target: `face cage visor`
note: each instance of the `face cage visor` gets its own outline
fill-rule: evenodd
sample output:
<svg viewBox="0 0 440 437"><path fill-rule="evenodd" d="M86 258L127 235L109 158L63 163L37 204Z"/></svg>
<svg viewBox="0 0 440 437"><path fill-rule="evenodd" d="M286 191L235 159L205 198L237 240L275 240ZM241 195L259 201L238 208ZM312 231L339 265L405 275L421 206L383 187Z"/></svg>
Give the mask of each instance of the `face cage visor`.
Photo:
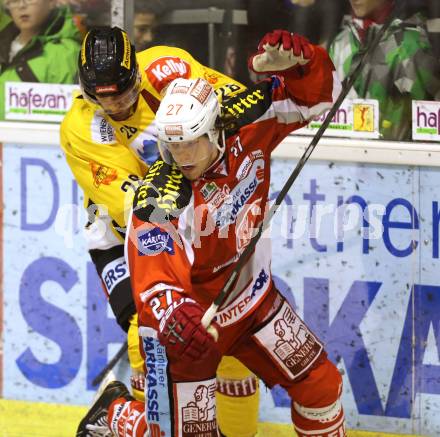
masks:
<svg viewBox="0 0 440 437"><path fill-rule="evenodd" d="M162 158L167 164L171 165L175 163L180 167L197 165L199 163L210 158L212 155L214 149L219 150L222 154L223 150L218 144L218 130L211 130L210 132L190 141L171 142L158 139L158 147ZM208 140L204 148L204 142L200 140L205 137Z"/></svg>
<svg viewBox="0 0 440 437"><path fill-rule="evenodd" d="M99 104L106 114L112 116L123 112L128 111L135 105L139 96L141 89L141 79L138 73L135 83L130 87L126 90L120 94L99 97L97 94L96 98Z"/></svg>
<svg viewBox="0 0 440 437"><path fill-rule="evenodd" d="M105 114L107 114L111 116L117 114L130 110L135 104L139 96L141 89L141 77L138 72L134 84L120 94L103 95L101 96L98 95L92 96L83 89L82 88L82 93L85 98L95 104L99 105Z"/></svg>

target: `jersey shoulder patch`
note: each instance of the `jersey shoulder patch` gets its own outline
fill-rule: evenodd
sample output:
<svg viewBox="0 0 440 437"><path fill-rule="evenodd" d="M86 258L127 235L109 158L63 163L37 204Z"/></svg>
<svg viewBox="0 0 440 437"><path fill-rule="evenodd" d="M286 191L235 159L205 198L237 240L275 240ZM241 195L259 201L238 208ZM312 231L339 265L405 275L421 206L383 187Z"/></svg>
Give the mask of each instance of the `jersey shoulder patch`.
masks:
<svg viewBox="0 0 440 437"><path fill-rule="evenodd" d="M175 164L171 165L167 164L162 160L158 158L150 167L143 181L142 185L138 187L135 194L133 204L133 212L137 218L145 222L160 223L164 223L179 217L179 216L190 202L192 195L192 189L191 182L185 178L181 172Z"/></svg>
<svg viewBox="0 0 440 437"><path fill-rule="evenodd" d="M186 52L177 49L158 52L157 47L154 47L138 54L138 56L142 61L141 65L148 80L157 93L159 93L172 81L177 78L185 78L187 79L191 77L191 59L188 55L186 60L181 54ZM161 47L167 49L173 49L168 47Z"/></svg>
<svg viewBox="0 0 440 437"><path fill-rule="evenodd" d="M272 80L265 80L247 89L222 103L221 108L221 113L220 122L218 127L225 129L226 138L233 135L242 127L252 123L259 118L265 113L272 103Z"/></svg>

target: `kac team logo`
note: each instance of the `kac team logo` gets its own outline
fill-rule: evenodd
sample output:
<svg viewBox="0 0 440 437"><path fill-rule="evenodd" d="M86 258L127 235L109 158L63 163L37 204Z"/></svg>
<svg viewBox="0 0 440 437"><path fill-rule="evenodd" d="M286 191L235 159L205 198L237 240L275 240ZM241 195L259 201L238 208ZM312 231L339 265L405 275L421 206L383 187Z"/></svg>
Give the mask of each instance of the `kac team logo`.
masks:
<svg viewBox="0 0 440 437"><path fill-rule="evenodd" d="M174 247L174 242L170 235L166 232L157 227L153 229L148 231L140 231L138 234L138 252L140 256L147 255L156 255L164 251L168 252L171 256L175 254Z"/></svg>

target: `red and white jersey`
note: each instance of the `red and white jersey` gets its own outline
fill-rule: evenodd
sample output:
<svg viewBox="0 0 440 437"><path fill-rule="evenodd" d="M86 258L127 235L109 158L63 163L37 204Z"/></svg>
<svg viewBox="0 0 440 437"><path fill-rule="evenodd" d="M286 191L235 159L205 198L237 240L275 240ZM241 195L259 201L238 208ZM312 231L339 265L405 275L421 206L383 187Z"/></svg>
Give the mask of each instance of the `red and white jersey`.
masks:
<svg viewBox="0 0 440 437"><path fill-rule="evenodd" d="M333 65L324 49L314 46L314 56L306 68L284 72L282 76L272 76L224 105L226 111L238 118L239 129L226 139L226 149L223 159L211 167L199 180L192 182L187 204L178 218L164 225L145 223L133 214L126 241L127 253L133 292L139 315L140 324L157 330L159 321L172 303L181 297L191 297L207 309L231 275L235 262L243 251L264 216L267 206L270 181L270 156L275 147L291 132L305 125L311 119L330 109L340 92L340 84L335 74ZM250 258L242 269L231 292L217 314L217 322L223 326L232 325L253 312L260 304L272 286L270 239L263 234Z"/></svg>

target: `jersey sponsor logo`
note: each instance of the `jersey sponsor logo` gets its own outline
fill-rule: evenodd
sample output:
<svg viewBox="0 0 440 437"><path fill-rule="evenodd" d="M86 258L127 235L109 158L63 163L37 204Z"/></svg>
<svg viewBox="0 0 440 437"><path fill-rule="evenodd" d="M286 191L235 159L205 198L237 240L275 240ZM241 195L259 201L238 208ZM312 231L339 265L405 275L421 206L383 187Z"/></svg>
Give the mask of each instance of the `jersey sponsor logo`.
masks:
<svg viewBox="0 0 440 437"><path fill-rule="evenodd" d="M235 303L231 305L226 309L220 312L216 315L218 323L222 326L225 326L233 323L239 320L246 312L245 311L252 299L248 294L240 299Z"/></svg>
<svg viewBox="0 0 440 437"><path fill-rule="evenodd" d="M257 279L253 284L251 298L255 298L257 291L261 290L263 288L264 284L266 284L269 279L269 275L266 273L264 269L262 269L259 274L258 278Z"/></svg>
<svg viewBox="0 0 440 437"><path fill-rule="evenodd" d="M93 177L93 183L96 188L99 188L101 184L110 185L113 181L117 179L117 170L100 164L93 161L89 161Z"/></svg>
<svg viewBox="0 0 440 437"><path fill-rule="evenodd" d="M148 420L159 421L159 404L157 400L158 396L157 385L156 358L154 352L154 347L151 341L150 342L147 338L144 342L144 348L146 355L146 359L145 359L147 371L146 382L147 380L147 405L148 409L147 416Z"/></svg>
<svg viewBox="0 0 440 437"><path fill-rule="evenodd" d="M248 155L246 157L241 164L238 170L237 169L236 177L239 181L243 179L248 175L250 167L255 160L264 158L264 156L263 152L259 149L255 151L253 151ZM236 139L239 140L239 137Z"/></svg>
<svg viewBox="0 0 440 437"><path fill-rule="evenodd" d="M237 216L240 211L252 195L256 190L258 182L256 177L242 187L239 187L233 191L229 196L232 197L232 201L227 201L223 203L223 205L217 212L215 219L216 226L219 228L223 228L236 221Z"/></svg>
<svg viewBox="0 0 440 437"><path fill-rule="evenodd" d="M98 143L105 144L113 144L115 141L115 135L113 126L111 126L105 118L97 114L95 114L92 121L91 126L91 130L92 140Z"/></svg>
<svg viewBox="0 0 440 437"><path fill-rule="evenodd" d="M268 292L270 283L270 276L263 267L259 273L257 278L242 291L238 298L233 301L228 305L220 310L216 315L217 321L221 326L228 326L240 320L256 306Z"/></svg>
<svg viewBox="0 0 440 437"><path fill-rule="evenodd" d="M175 164L171 166L165 163L161 160L157 160L150 168L143 181L143 185L137 190L134 202L135 215L142 215L142 221L152 221L156 223L161 223L168 222L170 218L177 217L181 214L182 210L187 206L191 198L192 194L191 184L188 180L184 179L183 175Z"/></svg>
<svg viewBox="0 0 440 437"><path fill-rule="evenodd" d="M126 435L126 429L135 429L140 420L144 420L143 416L141 412L133 409L130 403L124 402L116 407L112 416L112 420L110 424L110 427L113 433L112 435Z"/></svg>
<svg viewBox="0 0 440 437"><path fill-rule="evenodd" d="M125 279L129 277L128 270L124 257L120 257L112 261L105 266L101 274L101 277L106 287L109 295L119 283Z"/></svg>
<svg viewBox="0 0 440 437"><path fill-rule="evenodd" d="M265 326L258 332L254 336L260 344L264 346L282 369L294 378L298 377L306 372L319 356L323 348L316 338L303 322L295 313L287 302L285 301L277 315Z"/></svg>
<svg viewBox="0 0 440 437"><path fill-rule="evenodd" d="M204 104L204 103L211 93L212 91L212 87L198 79L197 80L190 94L192 96L202 104Z"/></svg>
<svg viewBox="0 0 440 437"><path fill-rule="evenodd" d="M212 211L220 206L224 201L228 202L230 198L230 189L229 187L226 183L222 188L222 189L215 193L211 200L208 203L208 207L210 211Z"/></svg>
<svg viewBox="0 0 440 437"><path fill-rule="evenodd" d="M220 190L216 183L214 182L209 182L204 184L200 190L201 194L205 201L206 202L217 192Z"/></svg>
<svg viewBox="0 0 440 437"><path fill-rule="evenodd" d="M246 157L241 164L236 174L236 177L239 181L246 177L252 164L252 161L249 156L246 156Z"/></svg>
<svg viewBox="0 0 440 437"><path fill-rule="evenodd" d="M122 421L126 418L126 414L123 415L125 409L125 412L127 409L125 403L119 403L114 410L112 420L110 424L110 426L113 431L115 430L119 430L120 424L121 420Z"/></svg>
<svg viewBox="0 0 440 437"><path fill-rule="evenodd" d="M157 340L151 337L143 337L143 346L145 354L145 362L147 373L145 382L146 408L146 417L149 427L150 437L162 437L165 435L170 435L171 422L168 387L167 366L167 361L165 349Z"/></svg>
<svg viewBox="0 0 440 437"><path fill-rule="evenodd" d="M156 255L164 251L168 252L171 256L175 254L174 247L174 242L168 233L164 231L159 228L153 228L152 230L146 231L138 231L138 252L140 256L149 255Z"/></svg>
<svg viewBox="0 0 440 437"><path fill-rule="evenodd" d="M203 435L211 435L217 432L216 407L215 401L216 381L208 381L193 383L186 383L185 391L193 394L189 396L185 396L181 410L182 432L182 437L197 437Z"/></svg>
<svg viewBox="0 0 440 437"><path fill-rule="evenodd" d="M265 100L265 97L261 90L258 89L251 92L247 93L243 96L239 95L230 101L227 101L223 106L224 110L228 113L237 118L241 115L250 110L261 102Z"/></svg>
<svg viewBox="0 0 440 437"><path fill-rule="evenodd" d="M189 79L191 75L191 67L189 63L178 57L165 56L158 59L149 65L145 70L148 79L157 92L161 92L165 86L175 79L180 77Z"/></svg>
<svg viewBox="0 0 440 437"><path fill-rule="evenodd" d="M264 160L260 159L256 159L253 163L246 177L239 182L231 191L223 203L213 214L215 221L217 227L221 229L235 222L239 213L247 202L255 192L258 185L264 180Z"/></svg>

